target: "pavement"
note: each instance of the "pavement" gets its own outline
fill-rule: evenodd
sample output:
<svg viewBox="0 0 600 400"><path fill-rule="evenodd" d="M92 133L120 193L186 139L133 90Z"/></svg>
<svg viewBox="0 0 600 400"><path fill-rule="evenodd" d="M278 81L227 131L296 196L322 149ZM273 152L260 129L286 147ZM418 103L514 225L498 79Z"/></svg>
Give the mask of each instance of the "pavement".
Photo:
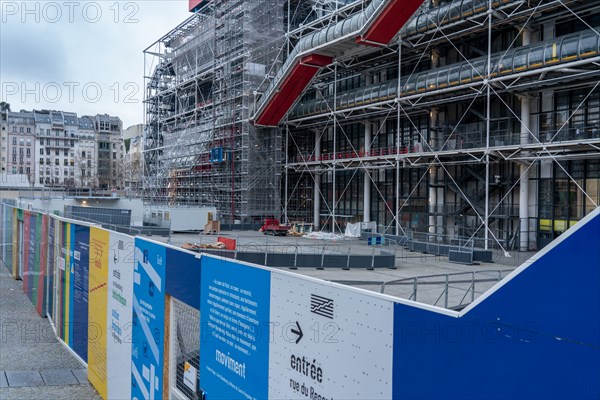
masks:
<svg viewBox="0 0 600 400"><path fill-rule="evenodd" d="M49 321L39 316L33 305L22 290L22 282L13 280L4 264L0 260L0 400L23 399L67 399L80 400L87 399L102 400L87 380L87 370L56 338Z"/></svg>

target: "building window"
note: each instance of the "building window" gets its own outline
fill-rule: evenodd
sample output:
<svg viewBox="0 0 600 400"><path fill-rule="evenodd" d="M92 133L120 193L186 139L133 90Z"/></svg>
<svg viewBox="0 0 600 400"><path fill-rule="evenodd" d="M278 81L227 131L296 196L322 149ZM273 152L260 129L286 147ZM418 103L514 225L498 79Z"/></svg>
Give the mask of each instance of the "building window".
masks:
<svg viewBox="0 0 600 400"><path fill-rule="evenodd" d="M31 139L27 139L26 144L27 146L31 146Z"/></svg>
<svg viewBox="0 0 600 400"><path fill-rule="evenodd" d="M15 137L13 137L12 143L13 145L17 145L17 138Z"/></svg>
<svg viewBox="0 0 600 400"><path fill-rule="evenodd" d="M68 160L66 159L63 160L63 165L66 166L68 165Z"/></svg>
<svg viewBox="0 0 600 400"><path fill-rule="evenodd" d="M40 148L40 155L44 155L44 149L42 148Z"/></svg>
<svg viewBox="0 0 600 400"><path fill-rule="evenodd" d="M19 128L19 133L24 133L24 128L22 127Z"/></svg>
<svg viewBox="0 0 600 400"><path fill-rule="evenodd" d="M28 157L31 156L31 150L32 149L28 148L26 149L26 153Z"/></svg>
<svg viewBox="0 0 600 400"><path fill-rule="evenodd" d="M19 167L19 174L23 174L23 167Z"/></svg>
<svg viewBox="0 0 600 400"><path fill-rule="evenodd" d="M55 150L55 155L58 156L59 156L60 153L58 149Z"/></svg>
<svg viewBox="0 0 600 400"><path fill-rule="evenodd" d="M69 155L69 151L68 150L64 150L63 154L64 152L64 156L68 156Z"/></svg>
<svg viewBox="0 0 600 400"><path fill-rule="evenodd" d="M22 155L24 154L24 152L23 148L19 148L19 154Z"/></svg>
<svg viewBox="0 0 600 400"><path fill-rule="evenodd" d="M30 167L26 167L26 172L28 175L32 172L31 171Z"/></svg>
<svg viewBox="0 0 600 400"><path fill-rule="evenodd" d="M85 158L86 156L86 152L84 151L83 150L81 154L82 158Z"/></svg>
<svg viewBox="0 0 600 400"><path fill-rule="evenodd" d="M26 131L27 133L31 133L31 128L28 127Z"/></svg>

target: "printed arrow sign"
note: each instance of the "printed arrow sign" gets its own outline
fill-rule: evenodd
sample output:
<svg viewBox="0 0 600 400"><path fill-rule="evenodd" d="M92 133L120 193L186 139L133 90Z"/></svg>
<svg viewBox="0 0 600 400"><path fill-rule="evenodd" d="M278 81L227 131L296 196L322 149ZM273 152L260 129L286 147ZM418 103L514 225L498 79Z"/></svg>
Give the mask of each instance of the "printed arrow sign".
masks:
<svg viewBox="0 0 600 400"><path fill-rule="evenodd" d="M297 330L293 328L291 330L292 333L298 335L298 336L295 343L298 344L301 339L302 339L303 335L303 333L298 321L296 321Z"/></svg>

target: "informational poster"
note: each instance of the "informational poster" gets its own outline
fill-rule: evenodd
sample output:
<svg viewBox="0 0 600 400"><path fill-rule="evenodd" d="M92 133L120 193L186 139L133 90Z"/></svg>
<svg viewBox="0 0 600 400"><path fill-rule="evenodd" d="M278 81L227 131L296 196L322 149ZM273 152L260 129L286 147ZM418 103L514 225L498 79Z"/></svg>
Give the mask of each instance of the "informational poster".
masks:
<svg viewBox="0 0 600 400"><path fill-rule="evenodd" d="M15 207L12 210L13 213L12 218L12 272L13 278L18 279L18 265L19 251L18 218L18 211Z"/></svg>
<svg viewBox="0 0 600 400"><path fill-rule="evenodd" d="M269 399L387 399L392 398L393 319L394 313L393 302L348 288L337 287L303 277L273 271L271 278L271 322L273 326L269 351Z"/></svg>
<svg viewBox="0 0 600 400"><path fill-rule="evenodd" d="M89 325L88 348L88 379L103 399L107 399L107 343L108 339L107 324L108 274L109 244L109 231L103 229L92 227L90 231L89 260L89 270L88 321Z"/></svg>
<svg viewBox="0 0 600 400"><path fill-rule="evenodd" d="M72 313L73 309L72 305L73 295L73 279L72 275L74 275L72 265L73 253L72 246L74 235L74 227L70 223L61 221L60 238L59 273L60 281L58 291L58 302L60 310L60 317L57 324L59 331L59 337L70 347L72 347Z"/></svg>
<svg viewBox="0 0 600 400"><path fill-rule="evenodd" d="M103 399L131 398L131 371L132 313L134 258L134 237L98 228L92 227L90 231L90 253L89 260L90 268L89 305L88 378Z"/></svg>
<svg viewBox="0 0 600 400"><path fill-rule="evenodd" d="M9 228L8 221L6 217L6 211L8 207L0 202L0 217L2 222L0 225L0 260L5 262L5 254L7 245L6 234Z"/></svg>
<svg viewBox="0 0 600 400"><path fill-rule="evenodd" d="M40 316L45 316L45 281L44 283L46 265L47 237L47 216L43 214L31 211L23 211L23 217L24 221L23 226L24 231L22 247L23 251L23 255L22 264L23 268L22 279L23 289L26 294L35 307Z"/></svg>
<svg viewBox="0 0 600 400"><path fill-rule="evenodd" d="M88 311L89 279L89 244L90 234L88 226L74 225L74 231L75 233L73 247L71 278L73 281L73 295L72 304L73 310L72 329L73 341L71 347L86 363L87 361L88 329Z"/></svg>
<svg viewBox="0 0 600 400"><path fill-rule="evenodd" d="M133 237L115 232L110 232L108 262L108 308L107 319L108 323L107 358L108 399L131 399L131 382L132 338L133 334L132 315L135 243Z"/></svg>
<svg viewBox="0 0 600 400"><path fill-rule="evenodd" d="M131 383L131 398L135 400L148 399L157 399L162 397L163 353L164 342L165 288L165 247L161 244L139 238L135 238L135 261L133 287L132 344Z"/></svg>
<svg viewBox="0 0 600 400"><path fill-rule="evenodd" d="M36 272L34 271L35 265L35 215L32 216L29 211L24 211L23 220L23 230L22 257L22 272L21 276L23 288L24 291L31 301L33 302L32 284L32 275Z"/></svg>
<svg viewBox="0 0 600 400"><path fill-rule="evenodd" d="M46 304L47 314L52 322L54 322L54 281L55 283L54 277L56 265L56 254L55 250L56 242L56 226L59 221L48 216L48 260L46 272L46 277L47 299Z"/></svg>
<svg viewBox="0 0 600 400"><path fill-rule="evenodd" d="M200 307L201 313L200 342L200 357L201 361L200 384L212 399L268 399L269 346L270 280L271 273L266 270L203 255L201 272Z"/></svg>
<svg viewBox="0 0 600 400"><path fill-rule="evenodd" d="M46 314L46 302L47 294L46 277L48 265L48 247L49 243L48 239L49 219L47 215L39 213L38 215L36 240L39 244L38 257L36 258L36 262L39 266L39 274L36 285L37 287L37 303L36 307L39 315L45 318Z"/></svg>

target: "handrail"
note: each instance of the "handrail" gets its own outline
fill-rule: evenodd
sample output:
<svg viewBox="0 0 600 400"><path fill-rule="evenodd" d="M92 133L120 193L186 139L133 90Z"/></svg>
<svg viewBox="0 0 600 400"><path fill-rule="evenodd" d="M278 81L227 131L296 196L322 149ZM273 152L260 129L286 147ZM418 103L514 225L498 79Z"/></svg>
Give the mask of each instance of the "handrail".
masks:
<svg viewBox="0 0 600 400"><path fill-rule="evenodd" d="M477 284L493 283L497 283L512 271L511 269L495 269L491 270L482 270L420 276L387 281L351 280L330 280L333 282L350 286L361 287L379 287L379 293L396 295L398 297L404 297L409 300L418 301L436 306L442 301L444 308L457 309L461 309L475 300L477 291ZM438 295L430 290L426 295L421 294L420 298L418 297L421 292L419 288L423 286L440 286L441 290ZM412 291L404 292L404 296L398 295L399 291L393 291L393 287L412 287ZM490 288L486 287L478 295ZM470 276L470 278L462 278L465 276ZM458 279L452 279L456 277L462 277ZM476 277L481 274L483 277ZM453 300L460 298L460 300Z"/></svg>

